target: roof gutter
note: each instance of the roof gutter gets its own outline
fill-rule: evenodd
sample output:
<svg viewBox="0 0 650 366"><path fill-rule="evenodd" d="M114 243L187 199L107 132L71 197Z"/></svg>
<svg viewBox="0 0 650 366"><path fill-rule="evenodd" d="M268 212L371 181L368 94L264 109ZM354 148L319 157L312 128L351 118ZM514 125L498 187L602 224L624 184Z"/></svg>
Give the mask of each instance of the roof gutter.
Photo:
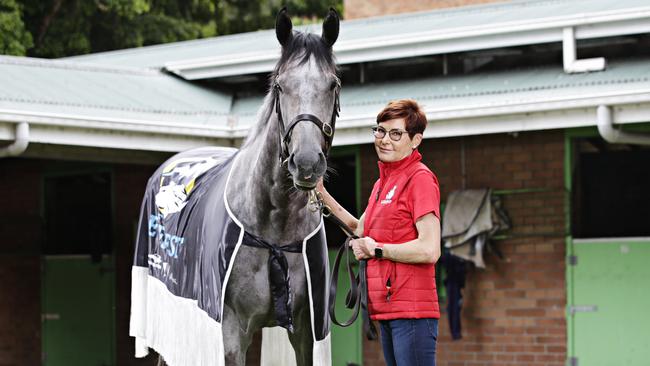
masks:
<svg viewBox="0 0 650 366"><path fill-rule="evenodd" d="M639 133L635 134L622 131L614 127L613 122L613 114L610 106L600 105L597 110L597 124L600 135L607 141L611 143L631 144L638 145L650 145L650 134L643 134Z"/></svg>
<svg viewBox="0 0 650 366"><path fill-rule="evenodd" d="M21 122L16 125L15 132L15 138L14 142L7 146L0 148L0 158L4 157L8 157L17 156L23 153L26 149L29 143L29 124L25 122Z"/></svg>
<svg viewBox="0 0 650 366"><path fill-rule="evenodd" d="M102 116L84 115L5 109L0 108L0 122L12 122L19 120L29 122L35 125L44 125L85 129L94 129L131 132L156 133L168 135L173 134L187 136L215 137L226 138L235 137L247 129L240 127L232 127L212 126L204 124L192 123L185 124L176 122L129 118L103 117Z"/></svg>

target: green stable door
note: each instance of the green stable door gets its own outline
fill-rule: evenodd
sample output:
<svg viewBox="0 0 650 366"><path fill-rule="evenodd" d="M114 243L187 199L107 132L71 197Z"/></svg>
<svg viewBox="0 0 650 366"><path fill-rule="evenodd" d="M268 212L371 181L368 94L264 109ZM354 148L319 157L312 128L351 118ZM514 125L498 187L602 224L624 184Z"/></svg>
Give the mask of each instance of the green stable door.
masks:
<svg viewBox="0 0 650 366"><path fill-rule="evenodd" d="M569 365L586 366L645 366L650 364L650 282L650 239L631 239L574 239L572 244L573 248L572 266L573 300L569 299L569 328L572 332L569 339Z"/></svg>
<svg viewBox="0 0 650 366"><path fill-rule="evenodd" d="M103 256L101 262L93 263L90 256L71 255L69 256L45 256L43 263L42 346L43 366L114 366L114 275L112 257Z"/></svg>
<svg viewBox="0 0 650 366"><path fill-rule="evenodd" d="M332 340L332 366L362 366L362 322L361 313L357 319L350 327L345 328L332 324L331 334ZM345 307L345 298L349 288L349 277L341 262L338 282L336 304L336 314L338 322L345 322L353 312ZM336 250L330 250L329 255L330 267L333 265L336 254ZM355 266L356 271L359 266Z"/></svg>

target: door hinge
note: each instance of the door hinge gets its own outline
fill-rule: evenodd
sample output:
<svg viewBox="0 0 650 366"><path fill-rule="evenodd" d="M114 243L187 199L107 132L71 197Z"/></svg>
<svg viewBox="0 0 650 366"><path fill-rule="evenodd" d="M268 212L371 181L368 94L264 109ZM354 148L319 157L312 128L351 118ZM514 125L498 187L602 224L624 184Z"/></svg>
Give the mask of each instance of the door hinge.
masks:
<svg viewBox="0 0 650 366"><path fill-rule="evenodd" d="M578 358L576 357L570 357L569 360L569 366L578 366Z"/></svg>
<svg viewBox="0 0 650 366"><path fill-rule="evenodd" d="M598 310L598 306L596 305L572 305L574 306L569 306L569 311L571 315L573 315L578 312L597 312Z"/></svg>
<svg viewBox="0 0 650 366"><path fill-rule="evenodd" d="M570 255L572 256L569 256L569 265L576 266L578 262L578 257L574 255Z"/></svg>

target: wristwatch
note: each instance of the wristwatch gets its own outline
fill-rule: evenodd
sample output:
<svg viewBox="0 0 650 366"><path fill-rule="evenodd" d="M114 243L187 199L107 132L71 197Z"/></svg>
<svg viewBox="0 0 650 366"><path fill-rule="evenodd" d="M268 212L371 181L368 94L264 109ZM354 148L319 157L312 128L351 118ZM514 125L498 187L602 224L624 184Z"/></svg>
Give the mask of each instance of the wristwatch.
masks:
<svg viewBox="0 0 650 366"><path fill-rule="evenodd" d="M379 244L378 243L374 250L374 255L376 259L382 259L383 257L383 249L381 245Z"/></svg>

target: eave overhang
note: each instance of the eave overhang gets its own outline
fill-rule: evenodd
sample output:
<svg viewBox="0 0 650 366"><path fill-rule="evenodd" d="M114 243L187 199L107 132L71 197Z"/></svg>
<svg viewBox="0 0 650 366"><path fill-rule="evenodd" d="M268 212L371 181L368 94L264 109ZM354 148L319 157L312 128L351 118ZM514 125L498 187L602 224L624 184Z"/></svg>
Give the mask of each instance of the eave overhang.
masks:
<svg viewBox="0 0 650 366"><path fill-rule="evenodd" d="M570 27L574 29L576 40L646 33L650 32L650 5L613 11L594 12L542 18L538 20L530 20L498 22L476 26L464 26L456 28L448 28L441 32L437 30L413 33L402 33L357 39L349 41L341 40L333 47L339 64L346 64L458 52L556 42L562 42L564 29ZM263 50L170 62L164 64L165 69L187 80L193 80L259 73L272 71L279 57L279 51L277 47L272 50Z"/></svg>
<svg viewBox="0 0 650 366"><path fill-rule="evenodd" d="M544 99L507 101L485 104L468 102L464 107L436 107L425 109L430 124L425 133L425 139L448 137L597 126L596 111L600 104L613 107L615 124L626 124L648 122L650 114L650 88L615 92L549 97ZM26 122L30 124L30 143L165 152L175 152L206 145L223 146L240 146L248 131L248 127L214 127L142 120L95 118L91 116L57 115L20 111L0 110L0 140L12 141L15 123ZM375 113L346 115L344 111L337 124L334 146L340 146L373 143L369 128L375 123Z"/></svg>

